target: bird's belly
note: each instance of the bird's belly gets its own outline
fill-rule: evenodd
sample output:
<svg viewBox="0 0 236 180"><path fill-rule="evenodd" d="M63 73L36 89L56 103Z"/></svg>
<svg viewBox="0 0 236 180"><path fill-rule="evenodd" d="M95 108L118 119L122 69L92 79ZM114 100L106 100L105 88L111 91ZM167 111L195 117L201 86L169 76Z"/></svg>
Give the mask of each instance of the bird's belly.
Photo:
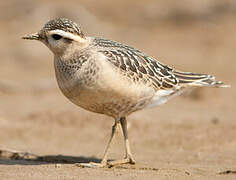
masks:
<svg viewBox="0 0 236 180"><path fill-rule="evenodd" d="M108 89L100 88L102 89L96 88L96 90L94 89L84 89L80 91L80 93L76 96L68 98L73 102L73 103L90 111L92 111L98 113L105 114L114 117L114 118L119 117L126 116L131 113L140 109L144 108L149 102L151 98L149 97L139 97L135 95L137 94L133 94L133 96L127 96L127 94L123 94L119 92L115 92L114 90L107 88Z"/></svg>
<svg viewBox="0 0 236 180"><path fill-rule="evenodd" d="M123 79L109 76L104 76L100 75L98 79L88 86L81 83L71 83L70 93L64 93L73 103L87 110L98 113L105 114L112 117L117 118L124 116L126 116L135 111L142 109L148 105L152 98L154 94L153 89L140 84L133 84Z"/></svg>
<svg viewBox="0 0 236 180"><path fill-rule="evenodd" d="M75 104L87 110L108 115L116 118L128 115L133 112L143 108L148 105L155 93L153 89L142 84L138 84L133 82L128 81L125 77L111 67L105 68L107 67L102 66L103 70L101 72L96 74L96 77L83 77L83 74L79 74L75 76L67 78L65 74L57 73L56 69L56 73L58 84L61 90L66 97Z"/></svg>

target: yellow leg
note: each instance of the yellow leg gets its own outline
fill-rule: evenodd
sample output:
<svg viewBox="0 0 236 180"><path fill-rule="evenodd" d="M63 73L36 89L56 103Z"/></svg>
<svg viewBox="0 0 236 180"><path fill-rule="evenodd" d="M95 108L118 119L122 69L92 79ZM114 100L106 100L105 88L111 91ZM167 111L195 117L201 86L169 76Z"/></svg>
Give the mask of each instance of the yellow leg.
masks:
<svg viewBox="0 0 236 180"><path fill-rule="evenodd" d="M120 123L120 122L115 120L115 124L112 127L112 131L109 141L105 150L105 152L102 160L101 163L96 163L92 162L86 163L77 163L76 165L80 167L103 167L107 166L107 159L110 148L115 134L117 127L118 123Z"/></svg>
<svg viewBox="0 0 236 180"><path fill-rule="evenodd" d="M78 163L77 165L80 167L101 167L112 166L117 165L130 163L128 164L134 164L136 163L131 152L128 138L127 123L126 119L127 118L123 117L118 120L118 121L116 120L114 125L112 127L112 131L111 136L108 143L102 160L101 163L96 163L92 162L88 163ZM121 125L125 143L125 150L126 154L124 159L107 162L107 159L110 148L116 131L117 129L117 125Z"/></svg>
<svg viewBox="0 0 236 180"><path fill-rule="evenodd" d="M129 161L129 163L134 164L135 164L135 161L131 152L131 151L128 138L127 122L125 117L122 117L120 120L121 125L124 137L125 145L126 154L125 159L128 159Z"/></svg>

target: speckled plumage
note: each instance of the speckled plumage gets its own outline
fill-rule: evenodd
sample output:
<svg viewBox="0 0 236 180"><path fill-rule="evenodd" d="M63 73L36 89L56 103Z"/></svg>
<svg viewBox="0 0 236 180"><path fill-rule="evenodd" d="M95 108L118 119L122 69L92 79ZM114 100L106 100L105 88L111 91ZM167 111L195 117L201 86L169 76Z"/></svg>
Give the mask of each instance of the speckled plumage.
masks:
<svg viewBox="0 0 236 180"><path fill-rule="evenodd" d="M112 134L101 163L82 163L81 166L96 167L103 167L107 165L112 165L126 163L135 163L129 145L127 130L126 116L138 110L163 104L172 97L178 95L185 89L189 87L203 86L224 87L223 83L215 80L215 76L186 72L182 72L161 63L153 58L134 48L114 41L95 37L86 37L83 33L78 25L72 21L64 18L60 18L49 21L38 33L26 36L24 39L29 39L40 40L50 48L54 54L54 65L58 84L63 94L75 104L88 110L110 116L115 119L115 123L112 129ZM119 161L107 162L107 156L109 148L118 124L120 124L124 135L126 151L125 159Z"/></svg>
<svg viewBox="0 0 236 180"><path fill-rule="evenodd" d="M54 19L47 22L44 26L42 30L45 31L57 30L58 29L63 30L63 31L72 33L79 36L84 37L84 36L83 32L82 32L80 27L74 22L66 18L56 18L58 19Z"/></svg>
<svg viewBox="0 0 236 180"><path fill-rule="evenodd" d="M171 68L166 65L162 64L154 59L146 55L140 51L128 46L109 40L98 38L94 39L96 46L101 47L102 50L99 50L99 52L103 53L111 63L120 68L123 72L127 74L128 77L134 81L143 81L143 83L150 81L153 87L157 90L159 89L172 88L177 85L178 81L172 72L172 68Z"/></svg>

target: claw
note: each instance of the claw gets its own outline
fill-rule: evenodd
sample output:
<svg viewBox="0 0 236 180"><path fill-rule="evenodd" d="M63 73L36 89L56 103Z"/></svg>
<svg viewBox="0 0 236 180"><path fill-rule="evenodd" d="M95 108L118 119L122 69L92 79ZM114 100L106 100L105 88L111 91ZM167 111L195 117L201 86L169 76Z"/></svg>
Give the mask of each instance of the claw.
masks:
<svg viewBox="0 0 236 180"><path fill-rule="evenodd" d="M100 162L102 163L96 163L92 162L86 163L76 163L75 165L79 167L86 168L103 168L107 167L109 168L117 165L128 164L134 164L136 163L134 159L130 157L128 157L124 159L111 161L104 163Z"/></svg>
<svg viewBox="0 0 236 180"><path fill-rule="evenodd" d="M124 159L119 160L111 161L107 163L109 167L112 167L117 165L128 164L134 164L137 162L135 160L129 157Z"/></svg>
<svg viewBox="0 0 236 180"><path fill-rule="evenodd" d="M107 164L99 163L90 162L88 163L76 163L75 165L79 167L86 168L103 168L107 166Z"/></svg>

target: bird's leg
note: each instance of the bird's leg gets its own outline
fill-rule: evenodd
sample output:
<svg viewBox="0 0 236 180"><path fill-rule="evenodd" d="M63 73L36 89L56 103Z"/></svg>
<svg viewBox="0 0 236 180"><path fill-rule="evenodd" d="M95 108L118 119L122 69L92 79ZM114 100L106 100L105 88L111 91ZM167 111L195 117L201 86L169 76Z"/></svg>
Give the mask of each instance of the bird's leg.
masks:
<svg viewBox="0 0 236 180"><path fill-rule="evenodd" d="M121 117L123 118L120 118L120 121L124 137L125 145L126 154L124 159L120 160L117 160L109 162L107 163L111 166L123 164L130 163L130 164L134 164L137 162L134 159L132 154L131 151L129 143L128 137L127 122L125 117Z"/></svg>
<svg viewBox="0 0 236 180"><path fill-rule="evenodd" d="M92 162L88 163L78 163L77 165L80 167L93 167L91 168L102 167L111 166L125 164L129 163L130 164L134 164L136 163L131 152L128 138L127 123L126 118L124 117L121 118L115 121L115 123L112 127L112 133L108 143L102 160L101 163L96 163ZM123 134L124 136L125 146L126 154L124 159L111 161L107 162L107 158L111 145L113 139L117 128L117 125L121 125Z"/></svg>
<svg viewBox="0 0 236 180"><path fill-rule="evenodd" d="M130 146L128 138L128 134L127 123L126 117L122 117L120 120L120 122L121 124L124 137L125 144L126 154L125 158L128 158L129 159L131 164L135 164L135 161L131 152Z"/></svg>
<svg viewBox="0 0 236 180"><path fill-rule="evenodd" d="M106 148L105 151L103 158L101 162L101 164L103 164L107 165L107 158L112 142L112 141L116 131L118 123L121 123L119 121L117 122L115 119L115 123L112 127L112 133Z"/></svg>
<svg viewBox="0 0 236 180"><path fill-rule="evenodd" d="M105 150L105 152L102 160L101 163L96 163L92 162L86 163L77 163L76 165L80 167L103 167L107 166L107 158L112 142L113 139L117 128L117 125L120 123L119 120L115 120L115 124L112 127L112 131L109 141Z"/></svg>

